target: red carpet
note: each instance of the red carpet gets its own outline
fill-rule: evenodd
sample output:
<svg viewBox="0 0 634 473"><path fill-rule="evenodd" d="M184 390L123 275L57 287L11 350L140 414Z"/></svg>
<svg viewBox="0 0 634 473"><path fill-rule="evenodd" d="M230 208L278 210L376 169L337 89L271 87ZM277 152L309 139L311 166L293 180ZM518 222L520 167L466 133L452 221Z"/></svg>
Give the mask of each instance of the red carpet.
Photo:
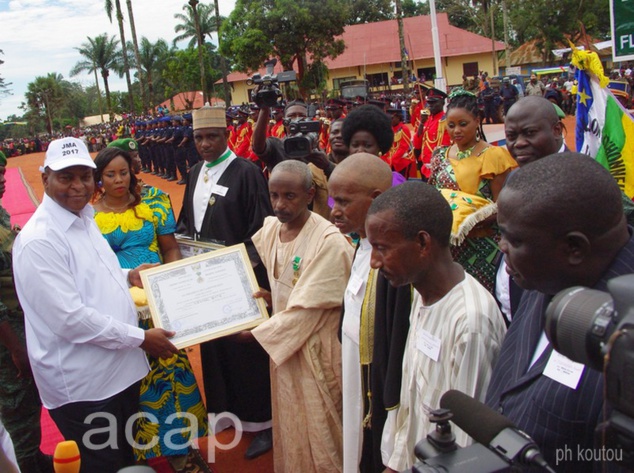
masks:
<svg viewBox="0 0 634 473"><path fill-rule="evenodd" d="M5 173L6 183L5 193L2 199L2 206L8 211L11 216L11 224L14 225L24 226L35 210L39 203L32 189L26 180L20 168L7 168Z"/></svg>
<svg viewBox="0 0 634 473"><path fill-rule="evenodd" d="M57 428L54 422L45 408L42 408L41 423L42 439L40 447L43 453L53 455L55 448L59 442L63 441L64 439L62 435Z"/></svg>

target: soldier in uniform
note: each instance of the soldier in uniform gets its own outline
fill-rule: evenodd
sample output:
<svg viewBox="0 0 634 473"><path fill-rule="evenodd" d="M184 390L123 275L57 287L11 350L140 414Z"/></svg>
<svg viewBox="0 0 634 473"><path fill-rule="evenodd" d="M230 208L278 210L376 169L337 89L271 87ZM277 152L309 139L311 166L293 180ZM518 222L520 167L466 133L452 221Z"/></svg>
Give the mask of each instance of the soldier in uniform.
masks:
<svg viewBox="0 0 634 473"><path fill-rule="evenodd" d="M173 146L173 138L176 132L178 126L178 122L175 115L171 117L165 117L169 120L166 121L164 136L161 140L166 167L166 175L163 177L168 181L177 181L176 174L175 149Z"/></svg>
<svg viewBox="0 0 634 473"><path fill-rule="evenodd" d="M407 178L412 177L416 177L416 170L415 161L412 154L411 133L409 129L403 122L403 117L402 110L397 108L390 108L387 113L391 118L391 123L394 136L393 143L391 149L381 157L388 163L393 171L397 172Z"/></svg>
<svg viewBox="0 0 634 473"><path fill-rule="evenodd" d="M446 129L444 105L447 94L440 90L432 87L427 93L426 98L426 107L421 115L421 120L416 133L413 139L414 155L418 162L422 179L426 181L430 175L430 163L433 150L439 146L446 146L450 144L451 140Z"/></svg>
<svg viewBox="0 0 634 473"><path fill-rule="evenodd" d="M185 128L183 125L183 120L181 116L176 115L172 117L172 123L174 128L172 136L167 142L167 143L171 144L174 163L181 177L179 183L185 184L186 182L187 169L186 150L181 146L185 133Z"/></svg>
<svg viewBox="0 0 634 473"><path fill-rule="evenodd" d="M234 123L236 119L236 113L229 109L227 109L225 113L227 128L229 133L228 142L228 148L235 152L236 138L236 127Z"/></svg>
<svg viewBox="0 0 634 473"><path fill-rule="evenodd" d="M233 151L239 157L251 159L251 144L253 132L253 129L248 119L250 111L247 107L241 107L238 111L237 118L238 124L235 131L236 135L235 145Z"/></svg>
<svg viewBox="0 0 634 473"><path fill-rule="evenodd" d="M196 149L193 137L192 117L192 113L183 114L184 136L180 146L186 150L186 158L189 170L200 160L200 158ZM178 184L186 184L186 182L179 181Z"/></svg>
<svg viewBox="0 0 634 473"><path fill-rule="evenodd" d="M141 162L141 171L145 173L151 172L151 162L149 154L146 146L144 145L146 133L146 123L142 121L137 121L135 125L135 132L134 139L138 146L138 151Z"/></svg>
<svg viewBox="0 0 634 473"><path fill-rule="evenodd" d="M272 108L272 112L274 123L270 128L267 137L274 137L279 139L283 139L286 135L285 131L284 122L284 109L286 105L285 103L281 103Z"/></svg>
<svg viewBox="0 0 634 473"><path fill-rule="evenodd" d="M329 142L330 124L332 121L347 117L344 108L346 105L346 101L339 99L330 99L327 103L325 108L326 110L326 116L327 120L323 121L319 141L319 147L329 152Z"/></svg>
<svg viewBox="0 0 634 473"><path fill-rule="evenodd" d="M24 315L19 304L13 281L12 260L11 252L18 227L11 228L9 213L0 205L0 418L11 437L20 470L25 473L53 472L52 459L44 455L39 449L41 441L41 428L40 424L41 404L38 391L31 372L26 349ZM5 192L5 169L7 162L4 153L0 152L0 199Z"/></svg>

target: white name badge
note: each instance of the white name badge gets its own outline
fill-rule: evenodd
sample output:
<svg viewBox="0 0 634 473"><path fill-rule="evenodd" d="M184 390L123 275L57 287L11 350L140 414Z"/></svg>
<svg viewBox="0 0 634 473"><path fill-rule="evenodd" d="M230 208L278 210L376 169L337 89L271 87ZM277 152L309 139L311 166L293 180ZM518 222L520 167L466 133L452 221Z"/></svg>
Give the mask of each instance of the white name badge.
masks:
<svg viewBox="0 0 634 473"><path fill-rule="evenodd" d="M225 196L229 189L230 188L217 184L216 183L212 189L212 194L216 194L224 197Z"/></svg>
<svg viewBox="0 0 634 473"><path fill-rule="evenodd" d="M542 374L574 390L576 389L584 369L584 365L573 361L561 354L553 350L545 368Z"/></svg>
<svg viewBox="0 0 634 473"><path fill-rule="evenodd" d="M352 294L357 295L362 286L364 282L362 278L361 279L358 275L352 274L348 282L347 289Z"/></svg>
<svg viewBox="0 0 634 473"><path fill-rule="evenodd" d="M437 337L427 331L423 329L417 330L417 339L416 343L417 349L430 358L436 362L438 362L440 353L441 345L441 340Z"/></svg>

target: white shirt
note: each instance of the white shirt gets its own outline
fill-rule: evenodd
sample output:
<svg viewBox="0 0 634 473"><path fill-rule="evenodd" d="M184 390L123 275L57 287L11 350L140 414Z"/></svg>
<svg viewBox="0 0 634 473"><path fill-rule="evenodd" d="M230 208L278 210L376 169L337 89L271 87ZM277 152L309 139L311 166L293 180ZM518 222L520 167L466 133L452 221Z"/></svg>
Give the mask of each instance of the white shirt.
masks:
<svg viewBox="0 0 634 473"><path fill-rule="evenodd" d="M122 270L114 253L100 232L93 219L94 211L88 204L78 216L66 210L45 194L42 203L17 237L13 249L13 265L16 288L25 316L25 328L28 352L33 374L44 406L50 410L71 402L103 400L117 394L145 376L149 369L145 353L137 347L144 341L144 331L137 326L137 312L129 292L126 277L128 271Z"/></svg>
<svg viewBox="0 0 634 473"><path fill-rule="evenodd" d="M415 461L414 448L417 442L425 438L434 427L428 418L429 410L439 408L439 400L447 390L456 389L483 402L492 372L492 366L498 354L506 330L496 303L492 295L470 275L465 272L465 279L454 287L440 300L429 306L424 306L419 293L415 290L410 319L410 326L403 359L403 373L399 406L394 430L384 430L382 438L382 449L388 448L385 444L392 444L392 454L386 465L398 472L412 467ZM460 429L454 426L456 441L461 447L470 443L468 435Z"/></svg>
<svg viewBox="0 0 634 473"><path fill-rule="evenodd" d="M201 166L194 191L193 202L194 224L196 232L200 232L203 224L205 214L209 205L209 201L213 193L224 195L217 185L218 181L231 162L237 157L232 151L230 156L222 162L214 167L208 168L205 163ZM205 176L207 176L207 180L205 183Z"/></svg>
<svg viewBox="0 0 634 473"><path fill-rule="evenodd" d="M355 473L359 471L359 464L361 457L362 440L363 400L359 346L360 316L370 268L371 246L366 237L359 241L359 246L352 264L351 273L344 296L344 316L342 326L342 370L343 414L343 473Z"/></svg>

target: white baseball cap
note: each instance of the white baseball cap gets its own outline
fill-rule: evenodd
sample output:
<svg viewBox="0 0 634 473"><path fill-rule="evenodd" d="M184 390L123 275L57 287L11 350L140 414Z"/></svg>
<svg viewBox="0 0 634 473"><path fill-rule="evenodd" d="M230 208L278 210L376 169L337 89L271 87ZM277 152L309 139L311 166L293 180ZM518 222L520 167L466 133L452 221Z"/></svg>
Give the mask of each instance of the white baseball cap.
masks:
<svg viewBox="0 0 634 473"><path fill-rule="evenodd" d="M41 169L49 168L54 171L58 171L73 166L85 166L95 169L96 167L84 142L78 139L70 137L58 139L51 142L48 147L43 167Z"/></svg>

